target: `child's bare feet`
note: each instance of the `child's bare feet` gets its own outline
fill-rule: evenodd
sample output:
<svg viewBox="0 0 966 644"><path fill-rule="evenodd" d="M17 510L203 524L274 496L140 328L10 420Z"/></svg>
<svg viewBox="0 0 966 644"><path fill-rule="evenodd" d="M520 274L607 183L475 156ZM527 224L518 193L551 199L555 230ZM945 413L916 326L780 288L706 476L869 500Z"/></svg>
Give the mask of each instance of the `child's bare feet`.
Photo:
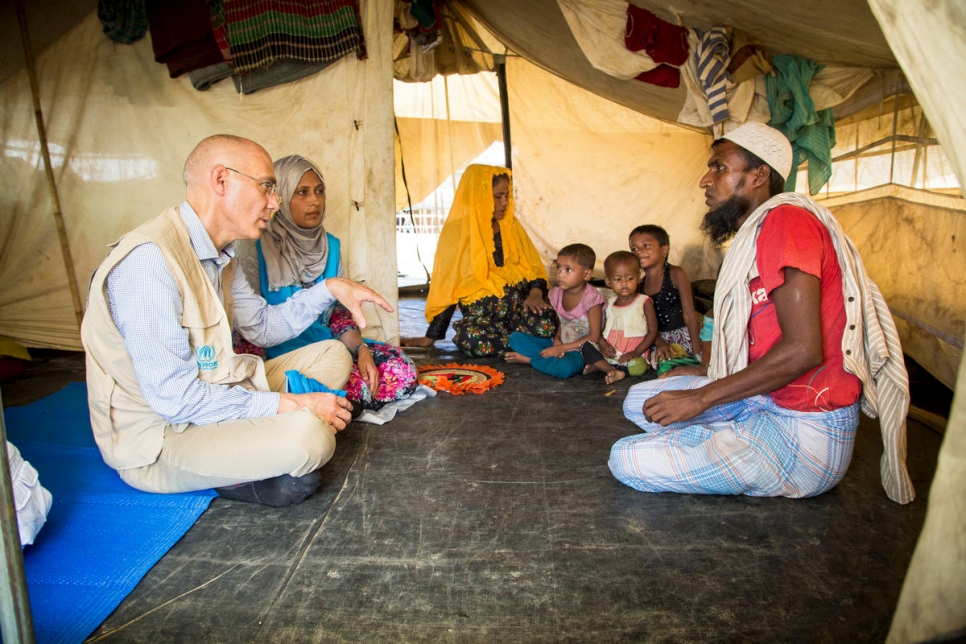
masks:
<svg viewBox="0 0 966 644"><path fill-rule="evenodd" d="M531 360L529 357L523 355L516 352L510 351L505 354L505 361L509 363L520 364L530 364Z"/></svg>
<svg viewBox="0 0 966 644"><path fill-rule="evenodd" d="M407 347L418 347L427 348L433 346L434 340L431 338L423 336L424 337L404 337L400 339L400 346Z"/></svg>
<svg viewBox="0 0 966 644"><path fill-rule="evenodd" d="M593 364L586 364L583 369L582 373L584 374L582 375L588 375L597 371L598 371L597 367Z"/></svg>
<svg viewBox="0 0 966 644"><path fill-rule="evenodd" d="M605 384L612 384L621 380L625 378L626 374L622 370L614 368L608 371L605 377Z"/></svg>

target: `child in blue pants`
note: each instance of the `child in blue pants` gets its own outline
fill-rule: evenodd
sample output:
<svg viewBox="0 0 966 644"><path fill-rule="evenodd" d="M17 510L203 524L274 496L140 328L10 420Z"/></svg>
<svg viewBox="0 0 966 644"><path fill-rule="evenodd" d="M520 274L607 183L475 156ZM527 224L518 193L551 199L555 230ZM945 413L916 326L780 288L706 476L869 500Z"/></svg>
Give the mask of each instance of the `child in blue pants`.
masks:
<svg viewBox="0 0 966 644"><path fill-rule="evenodd" d="M510 350L506 353L505 360L510 363L530 364L539 371L556 377L567 378L582 372L584 365L579 349L585 341L598 342L600 338L605 299L588 281L591 277L596 258L594 250L584 244L571 244L560 250L557 256L557 285L549 292L549 299L560 320L558 331L552 340L518 332L511 333L508 342Z"/></svg>

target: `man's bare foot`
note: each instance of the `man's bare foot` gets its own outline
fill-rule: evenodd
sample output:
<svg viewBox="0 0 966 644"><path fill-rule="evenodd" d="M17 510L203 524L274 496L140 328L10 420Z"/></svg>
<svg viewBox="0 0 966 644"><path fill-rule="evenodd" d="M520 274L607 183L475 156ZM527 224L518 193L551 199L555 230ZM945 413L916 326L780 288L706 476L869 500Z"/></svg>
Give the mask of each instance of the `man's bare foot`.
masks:
<svg viewBox="0 0 966 644"><path fill-rule="evenodd" d="M505 361L509 363L520 364L530 364L531 360L529 357L523 355L516 352L510 351L505 354Z"/></svg>
<svg viewBox="0 0 966 644"><path fill-rule="evenodd" d="M597 367L593 364L586 364L582 370L583 375L588 375L598 371Z"/></svg>
<svg viewBox="0 0 966 644"><path fill-rule="evenodd" d="M605 377L605 384L612 384L621 380L625 378L626 374L621 370L616 368L608 371Z"/></svg>
<svg viewBox="0 0 966 644"><path fill-rule="evenodd" d="M404 337L400 339L400 346L407 347L418 347L427 348L433 346L434 340L428 337L423 336L421 337Z"/></svg>

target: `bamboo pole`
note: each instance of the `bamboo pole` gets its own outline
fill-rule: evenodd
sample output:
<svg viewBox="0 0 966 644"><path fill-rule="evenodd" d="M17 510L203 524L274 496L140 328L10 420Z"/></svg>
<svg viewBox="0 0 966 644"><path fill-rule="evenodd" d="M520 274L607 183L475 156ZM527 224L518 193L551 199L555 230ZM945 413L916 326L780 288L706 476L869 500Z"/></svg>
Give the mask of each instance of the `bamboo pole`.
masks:
<svg viewBox="0 0 966 644"><path fill-rule="evenodd" d="M76 278L75 271L57 189L51 164L45 127L41 107L34 59L29 38L23 0L16 0L15 4L22 40L34 106L34 112L46 174L49 189L54 208L54 217L66 271L70 293L72 297L75 316L79 331L83 316L83 306Z"/></svg>
<svg viewBox="0 0 966 644"><path fill-rule="evenodd" d="M3 545L0 557L4 573L0 579L0 631L4 642L30 644L35 641L35 637L25 575L7 451L2 399L0 397L0 444L2 448L0 455L0 497L2 509L0 516L0 532L2 536Z"/></svg>
<svg viewBox="0 0 966 644"><path fill-rule="evenodd" d="M499 92L501 108L501 117L503 133L503 139L505 155L505 166L512 171L512 148L510 126L510 118L508 96L506 68L506 55L495 56L495 64L498 81Z"/></svg>

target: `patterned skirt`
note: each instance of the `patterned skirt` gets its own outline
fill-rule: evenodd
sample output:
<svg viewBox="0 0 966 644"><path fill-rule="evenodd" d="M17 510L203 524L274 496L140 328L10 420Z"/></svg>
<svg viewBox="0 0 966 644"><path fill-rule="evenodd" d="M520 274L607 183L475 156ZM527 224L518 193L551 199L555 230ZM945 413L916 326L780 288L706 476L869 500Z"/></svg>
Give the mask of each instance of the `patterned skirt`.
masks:
<svg viewBox="0 0 966 644"><path fill-rule="evenodd" d="M417 369L411 359L398 347L388 344L371 341L367 343L379 373L379 389L374 395L366 380L362 376L354 361L345 389L349 400L360 404L365 409L377 410L388 403L406 398L417 388ZM233 334L235 354L247 353L265 358L265 350L250 343L235 331Z"/></svg>
<svg viewBox="0 0 966 644"><path fill-rule="evenodd" d="M529 284L525 281L506 287L503 297L491 296L482 298L471 303L460 303L459 307L463 317L454 324L456 331L453 341L462 352L471 357L503 356L508 349L508 339L511 333L520 332L543 338L551 338L555 335L558 325L557 313L551 307L539 314L530 313L524 310L523 304L529 293Z"/></svg>
<svg viewBox="0 0 966 644"><path fill-rule="evenodd" d="M686 351L689 356L694 354L692 342L689 333L688 328L685 326L679 328L660 332L661 337L669 344L678 344Z"/></svg>
<svg viewBox="0 0 966 644"><path fill-rule="evenodd" d="M378 391L374 394L359 370L357 364L353 364L348 381L345 387L348 399L361 404L363 408L377 410L388 403L406 398L417 388L417 369L411 359L397 346L376 342L366 342L379 372L379 382Z"/></svg>

